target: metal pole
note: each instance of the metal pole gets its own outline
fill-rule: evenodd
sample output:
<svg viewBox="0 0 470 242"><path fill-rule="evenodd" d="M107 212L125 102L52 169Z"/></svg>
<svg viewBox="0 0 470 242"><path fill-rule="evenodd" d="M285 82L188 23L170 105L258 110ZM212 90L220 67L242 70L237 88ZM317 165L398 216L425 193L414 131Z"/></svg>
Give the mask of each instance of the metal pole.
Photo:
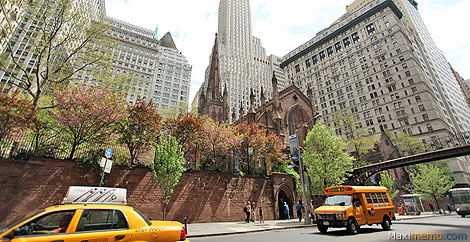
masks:
<svg viewBox="0 0 470 242"><path fill-rule="evenodd" d="M306 195L306 191L304 175L304 168L302 156L298 134L298 129L296 129L297 145L298 150L299 148L299 165L300 171L299 171L301 187L302 191L302 197L304 209L304 224L310 224L310 222L308 216L308 203Z"/></svg>
<svg viewBox="0 0 470 242"><path fill-rule="evenodd" d="M102 167L102 171L101 178L100 182L99 187L101 187L103 183L105 170L108 162L108 158L106 156L106 161L104 167Z"/></svg>

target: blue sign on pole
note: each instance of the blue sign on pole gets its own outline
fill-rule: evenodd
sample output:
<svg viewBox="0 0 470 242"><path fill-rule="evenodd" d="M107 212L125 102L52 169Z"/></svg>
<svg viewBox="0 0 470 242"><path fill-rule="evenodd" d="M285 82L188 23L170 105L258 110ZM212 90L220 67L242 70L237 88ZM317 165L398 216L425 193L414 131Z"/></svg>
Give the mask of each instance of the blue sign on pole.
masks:
<svg viewBox="0 0 470 242"><path fill-rule="evenodd" d="M299 160L299 152L298 148L297 137L295 136L293 136L289 138L290 152L291 156L291 160L295 161L298 160Z"/></svg>
<svg viewBox="0 0 470 242"><path fill-rule="evenodd" d="M108 149L106 149L105 153L105 157L109 159L112 155L112 151L109 147Z"/></svg>

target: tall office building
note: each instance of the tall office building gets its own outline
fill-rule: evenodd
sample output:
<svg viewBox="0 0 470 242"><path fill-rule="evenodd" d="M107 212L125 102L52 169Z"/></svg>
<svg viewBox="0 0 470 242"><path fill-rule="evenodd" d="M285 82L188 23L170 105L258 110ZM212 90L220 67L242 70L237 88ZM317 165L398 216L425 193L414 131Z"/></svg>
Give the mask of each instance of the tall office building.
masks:
<svg viewBox="0 0 470 242"><path fill-rule="evenodd" d="M452 132L458 133L470 131L470 112L464 96L456 78L450 65L446 59L443 53L435 44L425 24L418 11L418 2L415 0L392 0L403 14L403 20L408 26L414 30L422 43L423 55L419 60L422 64L427 66L426 77L430 80L430 84L434 91L439 104L439 108L443 111L445 118L452 128ZM360 9L374 0L357 0L347 7L347 12L351 12L355 10Z"/></svg>
<svg viewBox="0 0 470 242"><path fill-rule="evenodd" d="M164 86L160 98L162 110L169 107L176 107L182 103L189 104L189 98L190 86L192 67L184 55L178 50L170 33L168 31L160 40L159 52L157 56L158 66L158 72L156 80L156 85L158 90L153 99L158 103L160 86Z"/></svg>
<svg viewBox="0 0 470 242"><path fill-rule="evenodd" d="M2 9L2 14L10 15L2 19L2 31L4 26L10 26L13 31L2 36L1 43L0 53L6 57L0 70L0 81L6 84L7 88L12 87L19 83L19 80L26 80L26 76L29 76L36 71L39 64L43 67L45 63L39 63L39 50L35 48L36 42L41 43L41 36L50 36L51 32L60 21L56 19L50 19L54 17L50 9L44 10L44 5L48 4L49 6L61 3L51 3L44 0L31 2L39 9L29 9L28 4L20 2L16 5L11 5L8 0L5 4L1 3ZM104 0L74 0L71 6L71 13L67 21L77 21L84 25L94 21L99 21L102 16L102 12L104 7ZM67 52L66 48L73 46L73 41L82 37L81 33L69 32L67 28L73 28L68 22L62 26L57 38L54 39L58 41L63 41L60 35L65 34L69 35L69 39L63 49L55 48L51 48L51 58L58 60ZM73 13L74 19L77 15L82 18L69 20ZM35 87L37 81L32 81L31 86ZM4 48L8 40L10 48ZM22 68L11 64L17 62ZM16 21L11 17L15 15ZM46 29L43 25L49 25Z"/></svg>
<svg viewBox="0 0 470 242"><path fill-rule="evenodd" d="M153 100L157 108L164 109L171 107L177 107L182 103L188 103L189 92L191 73L192 68L182 53L178 50L170 33L165 34L160 40L155 39L155 33L151 30L146 29L126 22L111 18L106 18L106 22L110 27L109 34L116 42L116 46L113 50L113 72L117 74L123 74L129 77L130 87L125 97L129 105L135 104L138 99L148 101ZM77 77L78 80L91 81L96 81L91 72L81 72Z"/></svg>
<svg viewBox="0 0 470 242"><path fill-rule="evenodd" d="M2 53L5 48L8 41L16 31L17 28L24 12L23 3L22 1L2 1L0 4L0 30L1 34L0 39L0 53Z"/></svg>
<svg viewBox="0 0 470 242"><path fill-rule="evenodd" d="M444 100L432 74L437 67L431 65L425 48L426 42L422 41L417 32L406 23L400 10L392 0L379 0L371 2L344 15L329 27L317 33L315 37L292 51L285 56L281 65L289 80L293 81L305 94L308 89L312 89L315 107L322 115L322 123L335 128L336 134L347 138L344 130L335 126L335 114L341 114L355 117L359 130L379 131L381 126L395 134L404 132L428 140L437 140L459 130L452 121ZM470 166L463 160L449 162L455 178L459 184L468 184L470 180ZM456 108L452 112L463 112L462 117L469 114L468 108ZM451 90L459 90L458 84L445 84L454 85Z"/></svg>
<svg viewBox="0 0 470 242"><path fill-rule="evenodd" d="M271 69L278 67L277 72L283 72L278 66L271 64L266 54L266 50L262 47L260 39L252 36L251 12L248 0L221 0L219 4L218 23L218 57L219 73L221 82L220 87L221 94L226 86L227 88L230 113L235 112L238 119L239 114L238 110L242 108L247 111L250 104L250 90L253 89L255 100L259 100L261 89L262 87L264 92L270 99L272 91L271 82L273 70ZM194 98L197 100L207 88L210 69L210 63L206 70L205 80L198 92L198 95ZM283 76L278 76L281 86L283 86ZM255 105L260 106L259 101L256 101ZM212 61L212 53L210 59Z"/></svg>

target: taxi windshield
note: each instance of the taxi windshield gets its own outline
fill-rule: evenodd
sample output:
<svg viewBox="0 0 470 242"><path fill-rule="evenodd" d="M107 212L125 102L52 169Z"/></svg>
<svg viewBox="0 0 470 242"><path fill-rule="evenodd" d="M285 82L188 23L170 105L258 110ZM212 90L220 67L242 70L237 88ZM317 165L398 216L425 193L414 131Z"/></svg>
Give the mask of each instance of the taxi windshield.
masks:
<svg viewBox="0 0 470 242"><path fill-rule="evenodd" d="M22 219L21 218L17 220L16 221L18 222L14 222L8 225L4 228L0 228L0 234L5 232L16 226L24 221L29 219L35 216L40 213L44 212L46 210L44 209L41 210L31 215L26 218Z"/></svg>
<svg viewBox="0 0 470 242"><path fill-rule="evenodd" d="M327 199L325 201L324 206L350 206L351 204L351 195L334 195L327 197Z"/></svg>

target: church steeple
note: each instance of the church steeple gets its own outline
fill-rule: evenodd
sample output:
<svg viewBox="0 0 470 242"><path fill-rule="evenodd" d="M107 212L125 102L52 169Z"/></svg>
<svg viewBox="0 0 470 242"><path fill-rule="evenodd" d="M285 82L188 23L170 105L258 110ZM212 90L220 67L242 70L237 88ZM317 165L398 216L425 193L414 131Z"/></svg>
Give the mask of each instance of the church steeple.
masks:
<svg viewBox="0 0 470 242"><path fill-rule="evenodd" d="M221 98L220 91L220 84L219 69L218 48L218 38L216 33L215 35L215 39L213 48L212 53L210 67L208 90L207 96L209 97L209 94L211 99L219 99Z"/></svg>

